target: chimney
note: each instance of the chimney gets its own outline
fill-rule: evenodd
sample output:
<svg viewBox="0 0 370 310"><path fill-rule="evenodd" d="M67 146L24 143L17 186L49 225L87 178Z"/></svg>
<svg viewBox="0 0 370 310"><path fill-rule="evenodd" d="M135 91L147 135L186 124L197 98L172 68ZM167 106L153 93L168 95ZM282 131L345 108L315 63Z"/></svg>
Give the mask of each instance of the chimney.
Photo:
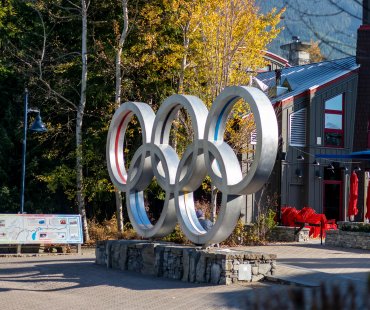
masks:
<svg viewBox="0 0 370 310"><path fill-rule="evenodd" d="M363 0L363 23L358 30L356 54L356 62L360 65L358 77L357 96L354 127L353 144L353 151L361 151L366 149L370 149L369 125L370 119L370 106L369 102L370 94L370 18L370 0ZM358 195L358 206L364 205L364 195ZM364 188L364 178L360 177L359 180L359 188ZM359 214L357 215L357 219L363 219L363 209L359 208ZM363 169L367 167L365 163L361 163Z"/></svg>
<svg viewBox="0 0 370 310"><path fill-rule="evenodd" d="M368 143L368 124L370 121L370 106L369 102L370 94L370 87L369 89L370 81L370 14L369 10L370 6L370 0L363 0L363 23L358 30L356 54L356 62L360 65L359 72L357 94L355 128L353 144L353 150L358 151L366 149L370 149L370 145Z"/></svg>
<svg viewBox="0 0 370 310"><path fill-rule="evenodd" d="M310 55L308 51L308 50L311 46L311 44L306 42L302 42L298 36L292 36L292 42L284 45L281 45L280 48L285 51L288 51L288 57L289 63L293 66L304 65L310 63Z"/></svg>
<svg viewBox="0 0 370 310"><path fill-rule="evenodd" d="M276 86L280 86L281 84L281 77L282 69L275 69L275 76L276 82Z"/></svg>
<svg viewBox="0 0 370 310"><path fill-rule="evenodd" d="M275 69L275 79L276 85L270 89L269 90L268 95L273 98L279 97L287 92L288 92L288 88L281 85L281 81L282 69Z"/></svg>

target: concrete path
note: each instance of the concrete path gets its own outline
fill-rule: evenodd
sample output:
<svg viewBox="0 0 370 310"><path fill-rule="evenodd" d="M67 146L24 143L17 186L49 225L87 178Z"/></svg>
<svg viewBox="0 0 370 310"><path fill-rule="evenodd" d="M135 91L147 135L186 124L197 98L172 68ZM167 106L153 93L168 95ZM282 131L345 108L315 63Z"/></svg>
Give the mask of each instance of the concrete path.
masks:
<svg viewBox="0 0 370 310"><path fill-rule="evenodd" d="M216 286L198 285L160 278L147 277L134 273L117 271L94 264L94 255L88 254L80 256L73 255L61 256L13 257L0 257L0 309L50 309L54 310L63 309L155 309L163 310L168 309L245 309L248 295L255 290L270 288L271 284L257 283L246 286L239 285L231 286Z"/></svg>
<svg viewBox="0 0 370 310"><path fill-rule="evenodd" d="M0 257L0 303L1 309L117 309L184 309L188 310L197 309L251 309L251 303L257 296L284 296L288 291L289 286L279 284L272 282L255 283L244 285L220 286L199 285L158 278L147 277L132 273L115 270L110 270L94 264L94 252L85 250L82 255L19 257ZM332 281L334 278L343 283L350 279L363 287L370 268L370 251L348 250L337 248L329 248L315 244L287 244L259 247L248 247L247 249L261 252L274 253L278 254L278 272L274 279L309 286L316 286L323 280ZM270 309L266 306L259 309Z"/></svg>
<svg viewBox="0 0 370 310"><path fill-rule="evenodd" d="M273 280L280 280L287 283L293 283L310 286L317 286L323 282L332 282L336 281L343 282L347 280L363 285L366 284L370 275L370 251L354 249L336 248L323 245L315 240L310 243L302 243L278 244L254 247L242 247L246 250L264 252L278 255L278 263L277 274L270 278Z"/></svg>

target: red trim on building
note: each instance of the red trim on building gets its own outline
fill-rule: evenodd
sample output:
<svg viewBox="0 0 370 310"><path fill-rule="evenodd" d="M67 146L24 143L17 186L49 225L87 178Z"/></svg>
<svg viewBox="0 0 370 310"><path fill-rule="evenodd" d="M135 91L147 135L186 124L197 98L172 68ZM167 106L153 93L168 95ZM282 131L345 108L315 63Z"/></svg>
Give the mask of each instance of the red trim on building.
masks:
<svg viewBox="0 0 370 310"><path fill-rule="evenodd" d="M264 56L268 57L286 67L291 67L291 66L288 61L288 60L278 55L267 51L263 51L264 55Z"/></svg>
<svg viewBox="0 0 370 310"><path fill-rule="evenodd" d="M362 30L370 30L370 25L362 25L357 29Z"/></svg>

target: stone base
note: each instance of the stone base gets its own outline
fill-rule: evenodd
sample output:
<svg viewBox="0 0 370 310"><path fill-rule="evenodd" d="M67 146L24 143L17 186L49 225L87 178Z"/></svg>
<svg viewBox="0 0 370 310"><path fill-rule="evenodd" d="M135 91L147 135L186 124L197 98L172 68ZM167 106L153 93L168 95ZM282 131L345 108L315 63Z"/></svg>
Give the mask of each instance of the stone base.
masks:
<svg viewBox="0 0 370 310"><path fill-rule="evenodd" d="M299 228L284 226L276 226L271 232L269 237L269 241L276 242L305 242L309 241L309 228L305 228L301 229L297 234L297 232Z"/></svg>
<svg viewBox="0 0 370 310"><path fill-rule="evenodd" d="M325 245L340 247L349 248L356 248L361 249L370 250L370 233L361 232L343 231L339 229L337 230L330 230L326 231Z"/></svg>
<svg viewBox="0 0 370 310"><path fill-rule="evenodd" d="M129 240L111 240L107 241L99 241L96 246L96 263L100 265L104 265L110 268L133 271L143 274L180 280L187 282L207 283L216 284L229 284L243 282L259 281L265 278L265 276L273 275L276 268L276 255L246 251L215 248L202 249L198 247L191 246L177 245L169 243Z"/></svg>

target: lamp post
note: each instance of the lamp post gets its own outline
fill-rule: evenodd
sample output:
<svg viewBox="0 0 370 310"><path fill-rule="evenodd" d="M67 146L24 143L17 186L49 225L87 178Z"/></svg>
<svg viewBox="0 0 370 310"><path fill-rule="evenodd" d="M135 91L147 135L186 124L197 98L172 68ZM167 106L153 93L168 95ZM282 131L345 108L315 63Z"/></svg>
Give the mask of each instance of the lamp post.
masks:
<svg viewBox="0 0 370 310"><path fill-rule="evenodd" d="M20 213L23 214L24 212L24 201L25 183L25 179L26 157L26 144L27 140L28 118L28 113L32 112L37 113L37 115L34 122L29 130L33 132L37 132L39 133L46 132L47 130L41 119L40 115L40 111L37 109L28 109L28 91L26 87L24 95L24 129L22 155L22 172L21 195L21 202Z"/></svg>

